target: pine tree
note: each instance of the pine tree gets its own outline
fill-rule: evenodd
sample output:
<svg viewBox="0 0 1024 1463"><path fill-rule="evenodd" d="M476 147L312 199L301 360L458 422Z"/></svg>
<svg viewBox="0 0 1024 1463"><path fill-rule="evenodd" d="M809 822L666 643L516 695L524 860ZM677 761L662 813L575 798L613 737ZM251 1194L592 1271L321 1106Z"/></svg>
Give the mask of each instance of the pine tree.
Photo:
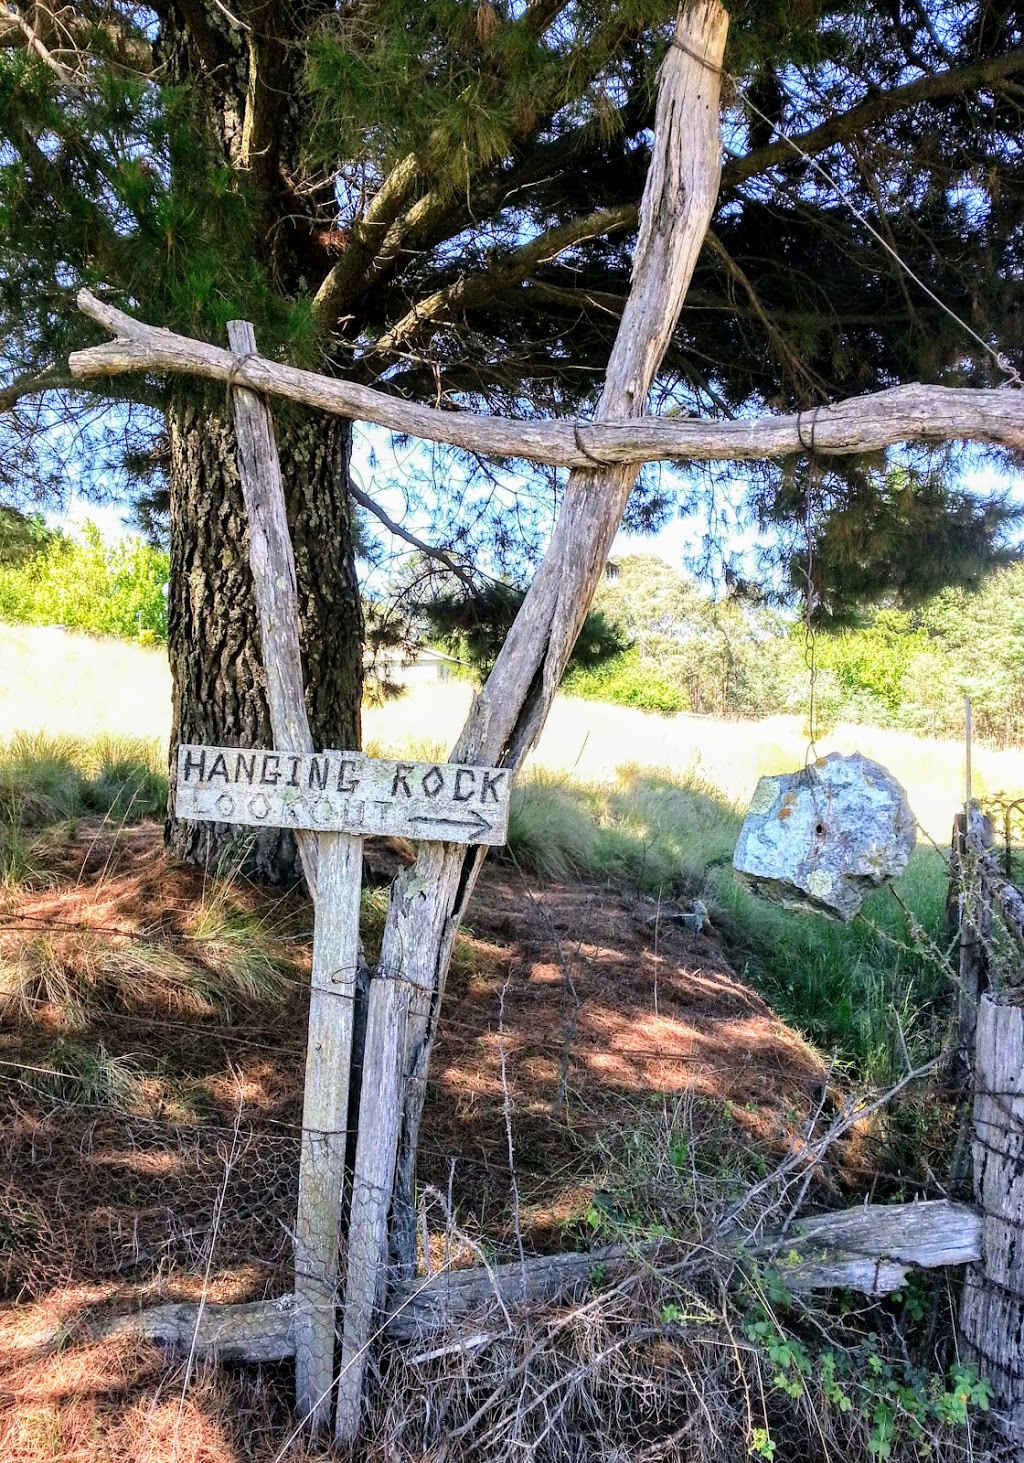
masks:
<svg viewBox="0 0 1024 1463"><path fill-rule="evenodd" d="M631 237L647 161L655 82L676 5L665 0L305 0L158 0L150 6L91 0L57 10L26 2L0 16L0 297L6 382L0 482L18 491L29 455L41 477L53 472L53 434L38 434L65 406L79 424L93 408L64 392L63 359L88 333L72 306L78 285L103 286L148 318L222 343L228 318L253 319L263 352L432 401L538 413L587 413L627 291ZM725 130L729 151L718 212L661 378L657 409L735 414L754 404L807 408L810 447L816 402L913 378L972 383L1000 379L996 362L895 260L896 255L977 334L1021 364L1022 322L1015 300L1022 253L1022 24L1012 4L751 3L735 6L726 65L736 77ZM229 417L223 395L184 384L122 382L125 399L105 428L130 438L135 425L158 423L157 442L126 460L163 466L169 487L172 590L168 609L176 739L262 742L269 736ZM303 639L313 732L323 744L354 745L359 735L361 636L347 424L282 411L279 432L304 612ZM925 523L949 578L962 573L961 538L974 572L990 553L997 522L949 495L930 465L903 508L879 509L878 463L811 477L801 467L763 475L757 509L765 519L821 540L818 568L846 566L837 604L869 590ZM270 877L289 873L289 850L274 839L252 851L251 865ZM172 843L185 857L208 857L218 846L171 824ZM634 503L634 521L653 523L665 505L651 486ZM881 561L863 548L880 523L889 547ZM498 541L512 532L496 509L487 521ZM907 580L922 558L903 555Z"/></svg>

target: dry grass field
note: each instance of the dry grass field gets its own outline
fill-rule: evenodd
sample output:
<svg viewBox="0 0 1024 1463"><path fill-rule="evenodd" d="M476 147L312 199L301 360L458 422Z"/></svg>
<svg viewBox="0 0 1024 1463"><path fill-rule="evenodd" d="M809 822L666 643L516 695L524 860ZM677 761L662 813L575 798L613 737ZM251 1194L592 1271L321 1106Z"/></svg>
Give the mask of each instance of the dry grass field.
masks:
<svg viewBox="0 0 1024 1463"><path fill-rule="evenodd" d="M531 766L591 782L613 777L620 767L662 769L678 777L693 777L718 790L735 806L744 808L759 777L802 766L808 751L806 733L797 717L777 717L758 722L722 721L682 714L669 716L560 696L556 701ZM91 736L114 734L166 741L170 718L170 680L163 649L90 638L47 628L0 626L0 742L21 731ZM945 845L956 808L963 798L964 752L962 744L876 728L841 725L819 739L818 752L858 750L884 764L903 783L919 821L932 838ZM446 756L462 724L473 693L468 682L450 681L418 686L396 700L364 711L364 738L375 749L393 751L429 747ZM1024 794L1024 751L974 748L974 795Z"/></svg>

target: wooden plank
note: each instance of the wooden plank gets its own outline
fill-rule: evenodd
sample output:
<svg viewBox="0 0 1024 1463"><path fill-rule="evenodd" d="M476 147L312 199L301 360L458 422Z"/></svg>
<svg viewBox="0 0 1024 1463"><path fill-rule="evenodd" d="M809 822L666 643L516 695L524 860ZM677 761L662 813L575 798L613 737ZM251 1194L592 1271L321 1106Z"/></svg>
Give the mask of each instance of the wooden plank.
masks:
<svg viewBox="0 0 1024 1463"><path fill-rule="evenodd" d="M149 1340L175 1354L194 1353L196 1358L217 1363L265 1363L289 1360L295 1355L295 1296L288 1294L274 1299L233 1304L185 1302L173 1302L137 1311L104 1324L96 1330L102 1336L127 1334ZM58 1334L38 1338L42 1345L57 1343Z"/></svg>
<svg viewBox="0 0 1024 1463"><path fill-rule="evenodd" d="M944 1199L896 1205L874 1204L802 1218L783 1236L765 1235L754 1251L761 1262L774 1265L787 1289L796 1294L824 1288L849 1288L868 1295L887 1294L904 1286L910 1269L931 1269L968 1264L980 1256L981 1217L973 1207Z"/></svg>
<svg viewBox="0 0 1024 1463"><path fill-rule="evenodd" d="M975 1194L982 1216L980 1263L967 1270L962 1298L960 1323L967 1353L993 1388L991 1416L1002 1434L1016 1446L1015 1457L1024 1456L1024 1369L1020 1339L1024 1334L1024 1246L1020 1243L1024 1216L1024 1012L1019 1005L986 994L979 1003L976 1036L973 1158Z"/></svg>
<svg viewBox="0 0 1024 1463"><path fill-rule="evenodd" d="M237 446L237 462L249 528L249 556L260 623L260 637L274 747L279 751L313 752L314 744L307 714L299 635L300 618L295 566L273 423L269 407L260 396L234 381L233 404ZM233 354L233 373L242 369L242 363L257 351L253 327L246 321L231 321L226 329ZM315 899L318 855L316 840L301 832L296 835L308 888ZM179 816L192 817L175 805Z"/></svg>
<svg viewBox="0 0 1024 1463"><path fill-rule="evenodd" d="M295 827L305 875L316 906L298 1199L294 1244L296 1404L316 1429L330 1422L341 1203L343 1194L356 975L360 958L359 929L362 839L347 833L303 831L302 825L282 819L283 826ZM264 754L261 771L268 759L313 755L314 745L306 707L299 633L300 619L294 558L271 413L266 403L252 391L236 385L233 395L239 473L248 516L250 560L259 615L262 652L275 750ZM227 332L237 366L256 351L254 331L247 322L230 322ZM204 818L187 776L177 792L179 816ZM244 822L230 798L220 804L217 821ZM179 749L179 768L189 765L190 749Z"/></svg>
<svg viewBox="0 0 1024 1463"><path fill-rule="evenodd" d="M904 1286L908 1270L976 1263L981 1253L981 1215L974 1207L946 1200L894 1205L869 1205L803 1219L786 1237L767 1236L755 1246L737 1239L716 1240L713 1247L775 1265L791 1293L843 1287L878 1296ZM523 1307L550 1306L582 1290L591 1291L599 1275L606 1281L686 1257L686 1247L662 1239L635 1246L605 1246L590 1252L530 1257L524 1262L463 1269L402 1281L391 1289L381 1323L388 1338L398 1343L419 1342L471 1322L476 1330L482 1316ZM285 1359L294 1353L292 1296L238 1305L205 1305L200 1316L196 1303L173 1303L121 1318L103 1328L106 1334L129 1330L177 1350L187 1351L196 1337L197 1354L211 1359L256 1361Z"/></svg>
<svg viewBox="0 0 1024 1463"><path fill-rule="evenodd" d="M368 1349L374 1337L375 1319L387 1292L387 1224L394 1174L403 1096L408 1015L411 987L407 981L377 977L370 982L358 1138L352 1186L341 1357L337 1394L336 1439L344 1444L358 1435Z"/></svg>
<svg viewBox="0 0 1024 1463"><path fill-rule="evenodd" d="M344 1181L353 1026L358 962L362 839L339 833L320 834L319 895L314 926L312 984L308 1031L298 1201L295 1234L295 1334L297 1406L316 1428L327 1426L330 1419L339 1259L339 1230Z"/></svg>
<svg viewBox="0 0 1024 1463"><path fill-rule="evenodd" d="M298 829L385 835L459 843L500 844L506 840L511 779L508 769L464 765L417 763L395 759L374 759L357 752L333 751L306 754L269 752L264 750L181 745L178 755L177 804L180 815L197 820L292 827Z"/></svg>

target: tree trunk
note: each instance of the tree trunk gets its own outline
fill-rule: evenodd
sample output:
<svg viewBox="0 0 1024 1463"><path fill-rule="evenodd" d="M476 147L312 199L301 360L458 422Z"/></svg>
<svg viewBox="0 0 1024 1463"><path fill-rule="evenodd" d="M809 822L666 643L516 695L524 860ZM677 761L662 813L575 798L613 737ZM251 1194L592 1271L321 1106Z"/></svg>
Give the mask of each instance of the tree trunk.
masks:
<svg viewBox="0 0 1024 1463"><path fill-rule="evenodd" d="M205 397L180 390L173 395L168 414L171 460L171 559L168 646L173 686L171 767L179 742L270 747L272 743L256 608L248 559L248 528L236 466L235 438L228 405L220 392ZM277 414L277 438L296 564L307 709L316 747L359 748L362 682L362 622L355 565L351 501L347 490L352 424L342 419L290 408ZM227 825L184 823L173 816L173 777L165 836L169 847L182 861L211 865L229 859L251 876L270 883L292 883L301 876L292 832L276 829L243 830Z"/></svg>

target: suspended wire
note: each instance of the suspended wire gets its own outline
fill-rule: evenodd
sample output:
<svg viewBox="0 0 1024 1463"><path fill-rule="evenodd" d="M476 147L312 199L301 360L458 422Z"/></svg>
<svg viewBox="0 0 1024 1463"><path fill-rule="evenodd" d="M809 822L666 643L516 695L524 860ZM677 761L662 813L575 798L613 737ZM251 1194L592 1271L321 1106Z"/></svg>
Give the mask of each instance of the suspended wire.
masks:
<svg viewBox="0 0 1024 1463"><path fill-rule="evenodd" d="M808 671L808 744L805 756L805 767L809 770L812 763L819 759L816 740L817 696L816 632L813 618L816 601L814 578L814 514L816 490L820 481L820 461L815 444L815 430L819 408L815 406L811 415L809 440L805 443L800 413L797 419L798 438L809 454L809 464L804 506L805 580L804 603L804 648L805 664Z"/></svg>

